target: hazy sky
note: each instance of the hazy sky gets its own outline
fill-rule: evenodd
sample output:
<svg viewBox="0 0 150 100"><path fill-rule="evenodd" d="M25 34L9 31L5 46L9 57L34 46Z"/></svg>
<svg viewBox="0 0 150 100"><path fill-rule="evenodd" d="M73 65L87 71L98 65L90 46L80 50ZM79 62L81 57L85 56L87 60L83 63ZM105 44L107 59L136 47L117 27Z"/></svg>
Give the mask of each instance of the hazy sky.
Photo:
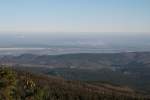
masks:
<svg viewBox="0 0 150 100"><path fill-rule="evenodd" d="M150 32L150 0L0 0L0 32Z"/></svg>

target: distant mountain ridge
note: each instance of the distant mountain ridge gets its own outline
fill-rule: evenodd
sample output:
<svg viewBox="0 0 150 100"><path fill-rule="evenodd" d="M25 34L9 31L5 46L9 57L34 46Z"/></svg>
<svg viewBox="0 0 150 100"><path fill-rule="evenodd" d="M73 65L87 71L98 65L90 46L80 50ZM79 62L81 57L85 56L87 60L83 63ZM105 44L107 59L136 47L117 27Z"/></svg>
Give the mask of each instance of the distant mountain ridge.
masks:
<svg viewBox="0 0 150 100"><path fill-rule="evenodd" d="M75 66L78 68L84 68L85 66L85 69L89 68L93 69L96 68L101 68L100 64L101 65L106 67L107 66L113 67L111 66L118 67L126 67L131 63L142 64L145 66L150 66L150 52L127 52L125 53L85 53L73 54L55 55L40 55L42 56L31 54L23 54L19 56L12 56L10 55L1 57L0 60L1 63L5 63L26 64L32 64L45 65L49 65L55 67L64 67ZM86 66L87 62L89 64ZM61 65L62 66L57 66L57 65Z"/></svg>

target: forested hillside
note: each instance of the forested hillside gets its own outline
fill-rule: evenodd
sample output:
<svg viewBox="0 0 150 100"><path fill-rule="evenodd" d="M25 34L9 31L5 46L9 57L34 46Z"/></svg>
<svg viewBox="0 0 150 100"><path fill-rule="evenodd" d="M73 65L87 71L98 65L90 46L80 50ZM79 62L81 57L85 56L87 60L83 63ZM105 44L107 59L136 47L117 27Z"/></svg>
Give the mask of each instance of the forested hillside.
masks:
<svg viewBox="0 0 150 100"><path fill-rule="evenodd" d="M58 77L54 77L41 75L36 75L29 73L21 71L16 71L9 68L0 67L0 100L148 100L148 97L144 97L143 95L139 94L137 94L134 90L127 88L119 87L106 84L92 85L88 83L83 83L79 81L68 81Z"/></svg>
<svg viewBox="0 0 150 100"><path fill-rule="evenodd" d="M25 54L18 56L10 56L12 55L4 56L0 57L0 64L3 65L7 65L12 66L17 69L40 73L48 75L59 76L63 77L63 78L71 80L90 81L95 81L102 82L102 81L110 83L119 85L123 85L131 87L150 94L150 52L126 52L124 53L89 53L75 54L55 55L41 55Z"/></svg>

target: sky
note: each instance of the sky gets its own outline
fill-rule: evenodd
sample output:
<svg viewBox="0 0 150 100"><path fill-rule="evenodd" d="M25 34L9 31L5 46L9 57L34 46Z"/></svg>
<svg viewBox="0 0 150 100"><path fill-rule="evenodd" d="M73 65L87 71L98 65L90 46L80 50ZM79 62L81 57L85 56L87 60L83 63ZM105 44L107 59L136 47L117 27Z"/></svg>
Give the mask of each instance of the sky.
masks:
<svg viewBox="0 0 150 100"><path fill-rule="evenodd" d="M5 32L39 32L146 32L150 33L150 0L0 0L0 33Z"/></svg>

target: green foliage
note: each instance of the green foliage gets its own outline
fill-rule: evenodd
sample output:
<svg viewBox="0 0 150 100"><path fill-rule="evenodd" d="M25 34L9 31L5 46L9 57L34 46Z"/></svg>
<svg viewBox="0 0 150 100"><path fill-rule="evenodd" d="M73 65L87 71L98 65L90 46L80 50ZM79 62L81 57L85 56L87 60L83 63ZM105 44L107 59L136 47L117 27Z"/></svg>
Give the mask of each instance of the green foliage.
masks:
<svg viewBox="0 0 150 100"><path fill-rule="evenodd" d="M7 68L0 68L0 90L4 92L0 94L1 96L2 97L6 99L7 100L13 100L13 99L15 96L16 91L16 87L17 83L16 76L15 72Z"/></svg>
<svg viewBox="0 0 150 100"><path fill-rule="evenodd" d="M12 70L9 68L0 68L0 100L149 100L141 96L137 97L136 94L131 94L130 92L128 93L118 92L115 90L110 90L100 87L82 83L80 82L66 81L60 78L51 77L35 75L28 73L24 72L20 72Z"/></svg>

